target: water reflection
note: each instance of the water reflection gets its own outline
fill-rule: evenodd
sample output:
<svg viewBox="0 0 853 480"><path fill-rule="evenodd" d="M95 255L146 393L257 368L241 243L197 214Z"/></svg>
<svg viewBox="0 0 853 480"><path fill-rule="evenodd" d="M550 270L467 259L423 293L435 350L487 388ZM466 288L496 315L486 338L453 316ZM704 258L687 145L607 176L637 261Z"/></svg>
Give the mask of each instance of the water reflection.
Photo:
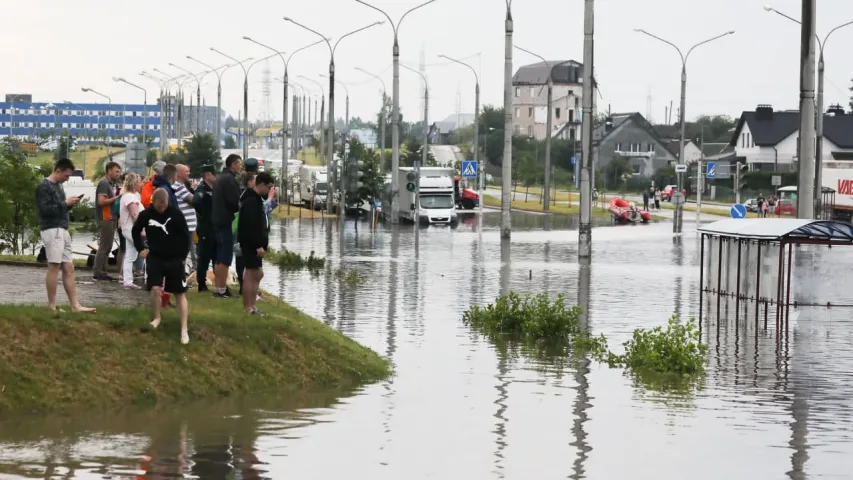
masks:
<svg viewBox="0 0 853 480"><path fill-rule="evenodd" d="M594 333L604 333L615 350L637 329L662 325L673 312L686 319L699 313L699 242L691 230L674 244L669 224L595 229L592 263L579 262L572 222L555 217L547 231L543 215L514 216L512 244L499 239L500 214L487 214L455 229L357 225L348 220L339 231L333 222L285 220L273 231L272 243L307 256L312 250L330 259L324 272L267 270L264 287L392 360L394 376L354 392L326 392L313 396L235 399L140 412L37 419L0 419L0 476L41 479L55 474L71 478L113 478L155 472L160 476L183 474L204 478L502 478L790 478L848 475L852 448L853 351L849 347L853 331L849 309L800 306L791 310L790 331L784 335L756 320L756 309L730 299L703 298L702 308L715 313L702 317L702 339L710 347L706 382L688 398L653 392L623 373L565 353L493 343L474 334L459 321L463 310L509 292L562 294L583 308L583 324ZM853 251L838 248L821 251L806 248L794 250L792 299L820 298L853 303L844 272L853 270ZM739 280L732 269L713 272L703 283L775 296L774 283L767 292L755 280L757 273L778 271L778 256L762 264L756 260ZM758 259L758 246L711 248L718 257ZM334 274L340 268L359 270L368 281L354 288L343 285Z"/></svg>

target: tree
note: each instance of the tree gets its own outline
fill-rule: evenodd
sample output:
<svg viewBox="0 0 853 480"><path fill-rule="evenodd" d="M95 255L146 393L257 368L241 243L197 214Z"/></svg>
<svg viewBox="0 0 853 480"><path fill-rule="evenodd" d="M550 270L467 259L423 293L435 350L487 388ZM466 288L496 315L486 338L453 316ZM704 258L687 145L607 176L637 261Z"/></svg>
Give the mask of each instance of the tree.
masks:
<svg viewBox="0 0 853 480"><path fill-rule="evenodd" d="M237 120L236 120L230 115L226 118L225 122L224 127L227 130L231 128L238 128L239 126Z"/></svg>
<svg viewBox="0 0 853 480"><path fill-rule="evenodd" d="M229 149L234 149L238 148L236 140L234 136L232 135L226 135L224 143L224 147L222 148Z"/></svg>
<svg viewBox="0 0 853 480"><path fill-rule="evenodd" d="M51 165L46 165L37 168L27 162L26 156L20 149L20 145L15 139L5 139L0 146L0 251L9 250L16 255L23 254L27 247L38 241L39 226L38 222L35 192L40 182L51 173Z"/></svg>
<svg viewBox="0 0 853 480"><path fill-rule="evenodd" d="M75 139L71 137L60 137L55 154L55 160L65 158L69 158L70 153L70 149Z"/></svg>
<svg viewBox="0 0 853 480"><path fill-rule="evenodd" d="M146 158L146 165L150 168L158 159L158 150L154 149L150 149L147 151Z"/></svg>
<svg viewBox="0 0 853 480"><path fill-rule="evenodd" d="M620 188L624 185L625 177L631 173L632 169L629 162L625 157L617 156L601 168L599 177L603 184L604 188Z"/></svg>
<svg viewBox="0 0 853 480"><path fill-rule="evenodd" d="M423 144L416 139L410 138L405 144L400 157L400 166L409 167L413 167L416 160L419 161L422 159L422 150ZM427 154L427 161L425 166L437 166L434 155L428 151ZM390 172L390 158L386 160L388 169Z"/></svg>
<svg viewBox="0 0 853 480"><path fill-rule="evenodd" d="M190 175L194 178L200 178L202 175L202 166L212 164L217 172L221 167L221 159L215 145L212 134L196 134L189 141L184 144L184 162L190 169Z"/></svg>

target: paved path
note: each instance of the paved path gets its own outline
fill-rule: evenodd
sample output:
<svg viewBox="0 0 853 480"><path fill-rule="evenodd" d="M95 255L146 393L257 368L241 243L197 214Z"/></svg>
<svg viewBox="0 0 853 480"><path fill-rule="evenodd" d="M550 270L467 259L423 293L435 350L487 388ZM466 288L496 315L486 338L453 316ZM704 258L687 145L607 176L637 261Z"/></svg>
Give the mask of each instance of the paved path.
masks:
<svg viewBox="0 0 853 480"><path fill-rule="evenodd" d="M44 305L48 303L44 286L46 268L41 266L18 266L0 265L0 303L9 304L27 304ZM76 276L78 297L84 306L103 305L138 306L147 304L148 297L146 292L141 290L124 290L120 282L93 282L91 272L77 271ZM63 289L60 276L57 297L59 306L67 305L68 301Z"/></svg>

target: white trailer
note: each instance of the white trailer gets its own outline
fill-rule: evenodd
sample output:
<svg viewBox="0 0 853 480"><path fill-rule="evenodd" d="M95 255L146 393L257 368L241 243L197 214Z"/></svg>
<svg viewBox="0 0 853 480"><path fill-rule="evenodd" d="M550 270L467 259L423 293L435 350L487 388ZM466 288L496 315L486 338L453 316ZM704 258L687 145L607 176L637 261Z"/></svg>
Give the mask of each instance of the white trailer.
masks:
<svg viewBox="0 0 853 480"><path fill-rule="evenodd" d="M822 185L823 189L822 198L824 205L825 218L850 222L853 218L853 166L846 162L824 162L822 170ZM778 189L781 199L790 200L796 209L796 196L797 190L796 186L789 186Z"/></svg>
<svg viewBox="0 0 853 480"><path fill-rule="evenodd" d="M458 220L455 204L454 179L455 172L454 168L434 167L421 167L420 172L420 199L417 199L416 191L417 183L414 169L401 167L399 173L400 194L399 195L401 219L422 225L448 225L456 227ZM391 209L384 205L383 213L390 213ZM390 190L390 183L385 189ZM413 189L409 184L415 184Z"/></svg>
<svg viewBox="0 0 853 480"><path fill-rule="evenodd" d="M320 209L325 208L325 204L327 197L328 188L327 171L326 167L312 166L302 165L299 170L299 198L306 207Z"/></svg>

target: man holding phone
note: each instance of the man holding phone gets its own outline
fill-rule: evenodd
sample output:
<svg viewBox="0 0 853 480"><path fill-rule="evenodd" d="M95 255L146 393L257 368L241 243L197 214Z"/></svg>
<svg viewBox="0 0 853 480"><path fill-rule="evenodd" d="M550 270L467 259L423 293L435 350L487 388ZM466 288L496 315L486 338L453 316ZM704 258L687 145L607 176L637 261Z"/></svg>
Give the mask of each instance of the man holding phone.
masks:
<svg viewBox="0 0 853 480"><path fill-rule="evenodd" d="M63 285L73 311L89 313L94 312L94 308L83 307L79 302L76 295L76 285L72 260L72 246L69 231L69 210L79 203L83 196L66 198L62 185L71 176L75 167L69 159L61 159L56 162L53 172L36 188L37 212L41 234L41 240L44 246L48 265L46 280L46 287L49 307L57 311L56 294L59 272L62 272Z"/></svg>
<svg viewBox="0 0 853 480"><path fill-rule="evenodd" d="M113 204L121 198L116 194L113 185L117 182L120 175L121 169L118 163L110 161L105 166L105 175L97 185L96 194L96 205L95 214L99 235L99 244L94 263L93 279L103 281L114 281L115 279L106 273L106 269L110 253L113 249L113 245L117 226L117 220L113 214Z"/></svg>

